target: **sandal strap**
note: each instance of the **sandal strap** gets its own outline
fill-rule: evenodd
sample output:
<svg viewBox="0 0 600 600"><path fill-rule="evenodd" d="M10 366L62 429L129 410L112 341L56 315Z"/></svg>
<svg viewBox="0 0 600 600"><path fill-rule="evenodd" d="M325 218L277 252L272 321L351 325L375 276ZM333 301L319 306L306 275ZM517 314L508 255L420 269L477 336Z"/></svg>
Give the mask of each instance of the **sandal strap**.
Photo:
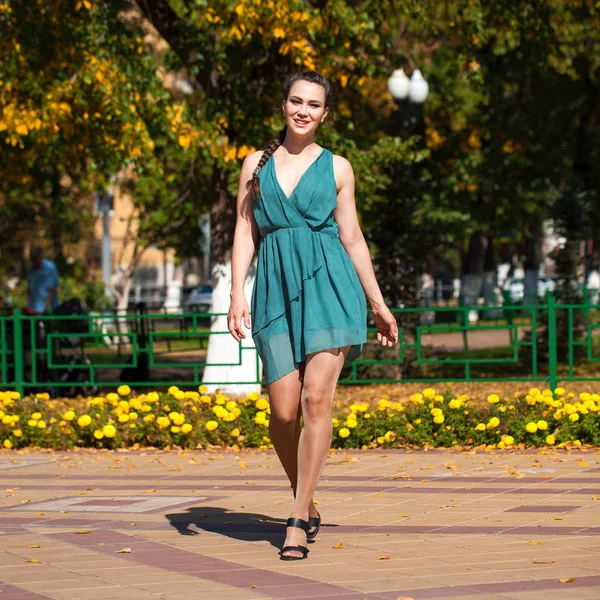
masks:
<svg viewBox="0 0 600 600"><path fill-rule="evenodd" d="M317 511L317 517L309 517L309 523L310 527L319 527L321 522L321 517L319 513Z"/></svg>
<svg viewBox="0 0 600 600"><path fill-rule="evenodd" d="M286 527L294 527L299 528L306 532L307 532L310 527L309 522L306 521L302 519L292 517L287 520Z"/></svg>
<svg viewBox="0 0 600 600"><path fill-rule="evenodd" d="M296 551L300 552L305 556L309 553L309 549L304 546L284 546L280 551L280 555L281 555L285 552L292 551Z"/></svg>

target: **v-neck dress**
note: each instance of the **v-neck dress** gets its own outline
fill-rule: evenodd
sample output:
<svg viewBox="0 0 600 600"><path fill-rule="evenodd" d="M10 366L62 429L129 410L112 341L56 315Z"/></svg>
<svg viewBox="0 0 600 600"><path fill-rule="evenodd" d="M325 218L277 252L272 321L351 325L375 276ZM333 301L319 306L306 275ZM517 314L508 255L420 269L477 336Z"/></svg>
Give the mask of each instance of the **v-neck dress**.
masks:
<svg viewBox="0 0 600 600"><path fill-rule="evenodd" d="M253 200L253 211L261 236L258 254L257 271L251 297L252 335L264 367L267 385L296 369L311 353L351 345L344 364L348 365L358 358L366 341L366 298L353 264L339 239L339 228L332 215L338 200L331 152L324 149L303 174L289 198L278 183L273 156L269 158L259 174L261 196Z"/></svg>

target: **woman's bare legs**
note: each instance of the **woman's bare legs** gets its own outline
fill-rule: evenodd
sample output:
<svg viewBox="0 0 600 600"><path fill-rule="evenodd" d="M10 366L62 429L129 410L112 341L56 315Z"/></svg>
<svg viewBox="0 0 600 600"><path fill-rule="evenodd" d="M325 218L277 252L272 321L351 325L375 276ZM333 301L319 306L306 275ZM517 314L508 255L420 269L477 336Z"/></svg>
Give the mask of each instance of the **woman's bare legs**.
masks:
<svg viewBox="0 0 600 600"><path fill-rule="evenodd" d="M298 478L295 504L290 516L308 520L309 514L309 505L325 463L331 443L332 431L331 409L333 396L338 379L350 346L326 350L308 355L305 366L300 399L303 421L298 447ZM284 546L306 545L306 533L297 528L288 528ZM284 556L301 557L301 552L288 551Z"/></svg>
<svg viewBox="0 0 600 600"><path fill-rule="evenodd" d="M269 432L271 440L289 480L294 493L296 491L298 471L298 446L301 429L300 422L302 413L300 400L301 396L302 381L305 364L302 364L299 369L293 371L269 385L269 393L271 413L270 417ZM311 517L317 517L317 510L311 500L309 507Z"/></svg>

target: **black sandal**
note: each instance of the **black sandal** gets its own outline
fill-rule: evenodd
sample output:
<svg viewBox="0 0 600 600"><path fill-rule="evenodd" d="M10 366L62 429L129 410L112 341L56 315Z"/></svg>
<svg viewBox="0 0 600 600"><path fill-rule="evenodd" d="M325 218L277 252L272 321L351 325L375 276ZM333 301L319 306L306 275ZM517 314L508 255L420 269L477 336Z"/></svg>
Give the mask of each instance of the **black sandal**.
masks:
<svg viewBox="0 0 600 600"><path fill-rule="evenodd" d="M307 539L314 539L318 533L321 523L321 516L317 510L317 517L309 517L309 528L316 527L315 531L311 532L307 532Z"/></svg>
<svg viewBox="0 0 600 600"><path fill-rule="evenodd" d="M305 546L285 546L279 551L280 559L287 561L301 560L306 559L309 551ZM289 518L286 523L286 527L293 527L300 528L308 534L309 522L306 521L299 518ZM284 556L283 552L295 551L302 553L302 557L294 556Z"/></svg>
<svg viewBox="0 0 600 600"><path fill-rule="evenodd" d="M309 517L309 528L313 528L316 527L316 530L312 532L307 532L307 540L311 540L315 538L320 528L321 522L321 516L317 510L317 517ZM296 496L295 491L292 487L294 499Z"/></svg>

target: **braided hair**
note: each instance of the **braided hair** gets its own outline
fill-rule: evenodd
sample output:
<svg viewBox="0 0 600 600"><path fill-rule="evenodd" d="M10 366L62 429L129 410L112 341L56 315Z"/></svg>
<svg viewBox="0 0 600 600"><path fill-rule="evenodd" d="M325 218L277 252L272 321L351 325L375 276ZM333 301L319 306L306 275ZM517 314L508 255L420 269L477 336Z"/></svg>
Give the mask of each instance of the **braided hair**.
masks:
<svg viewBox="0 0 600 600"><path fill-rule="evenodd" d="M259 176L262 169L269 159L277 149L284 141L287 133L287 124L279 133L279 134L269 141L265 148L262 156L250 179L247 184L247 190L250 194L252 198L261 197ZM284 99L287 100L292 87L297 81L305 81L320 85L324 88L325 94L325 107L331 110L333 102L333 89L329 80L322 75L314 71L297 72L288 78L284 87Z"/></svg>

